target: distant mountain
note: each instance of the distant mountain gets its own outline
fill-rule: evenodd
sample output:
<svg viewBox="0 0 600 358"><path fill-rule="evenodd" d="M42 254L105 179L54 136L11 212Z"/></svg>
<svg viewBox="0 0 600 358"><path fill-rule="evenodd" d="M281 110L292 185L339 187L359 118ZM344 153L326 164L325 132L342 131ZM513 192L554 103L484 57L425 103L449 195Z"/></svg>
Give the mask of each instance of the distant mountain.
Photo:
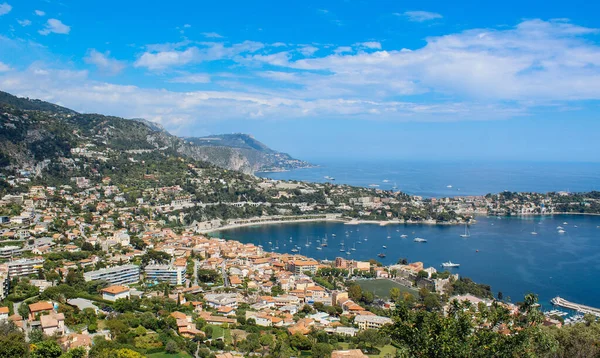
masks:
<svg viewBox="0 0 600 358"><path fill-rule="evenodd" d="M161 125L142 119L127 119L97 114L83 114L48 102L17 97L5 92L0 92L0 167L26 168L39 172L47 159L70 158L72 152L85 148L91 152L119 152L128 153L157 151L170 152L196 160L205 161L227 169L250 173L258 171L276 171L308 166L309 164L273 150L248 135L223 135L211 137L222 139L218 140L203 138L180 138L169 133Z"/></svg>
<svg viewBox="0 0 600 358"><path fill-rule="evenodd" d="M241 133L216 135L204 137L183 138L189 143L198 147L202 147L206 153L216 153L220 151L226 152L230 155L246 158L252 171L276 171L287 170L296 168L309 167L309 163L293 158L289 154L276 151L270 148L250 135Z"/></svg>

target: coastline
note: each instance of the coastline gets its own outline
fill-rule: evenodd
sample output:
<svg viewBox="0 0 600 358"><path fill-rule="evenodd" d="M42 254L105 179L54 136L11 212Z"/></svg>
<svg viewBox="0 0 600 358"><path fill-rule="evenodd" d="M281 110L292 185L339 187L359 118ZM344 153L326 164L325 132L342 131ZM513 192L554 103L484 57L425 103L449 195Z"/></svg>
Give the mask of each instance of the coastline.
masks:
<svg viewBox="0 0 600 358"><path fill-rule="evenodd" d="M324 218L304 218L281 220L269 220L254 222L230 224L216 228L204 230L197 230L198 233L205 234L210 234L216 232L225 231L245 227L269 225L299 223L322 222L342 223L345 225L377 225L381 226L396 225L428 225L453 226L464 225L464 222L437 222L432 220L424 221L376 220L361 220L344 218L340 217L332 218L322 217ZM558 213L530 213L510 215L480 215L478 216L491 217L512 218L542 216L566 216L570 215L591 216L600 216L598 213L577 213L562 212ZM477 224L476 215L469 225Z"/></svg>

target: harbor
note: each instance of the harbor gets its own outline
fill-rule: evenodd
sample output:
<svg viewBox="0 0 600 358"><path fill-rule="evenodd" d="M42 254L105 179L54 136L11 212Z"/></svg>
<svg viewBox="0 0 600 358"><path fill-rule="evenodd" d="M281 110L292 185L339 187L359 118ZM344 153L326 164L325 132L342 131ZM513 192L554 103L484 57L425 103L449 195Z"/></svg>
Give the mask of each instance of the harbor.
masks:
<svg viewBox="0 0 600 358"><path fill-rule="evenodd" d="M600 309L593 307L585 305L574 303L564 299L556 295L551 301L553 305L573 310L582 313L587 314L591 314L600 317Z"/></svg>

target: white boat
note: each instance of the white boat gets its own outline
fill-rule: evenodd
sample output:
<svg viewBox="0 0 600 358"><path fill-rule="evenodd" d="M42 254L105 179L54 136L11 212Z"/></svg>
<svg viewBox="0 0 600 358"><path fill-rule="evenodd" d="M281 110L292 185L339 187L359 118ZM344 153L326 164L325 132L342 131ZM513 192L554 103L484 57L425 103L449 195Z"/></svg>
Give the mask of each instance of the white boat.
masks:
<svg viewBox="0 0 600 358"><path fill-rule="evenodd" d="M445 187L449 188L452 188L452 185L448 185Z"/></svg>
<svg viewBox="0 0 600 358"><path fill-rule="evenodd" d="M389 235L388 234L387 239L391 239L391 236Z"/></svg>
<svg viewBox="0 0 600 358"><path fill-rule="evenodd" d="M388 179L385 179L381 182L386 183L390 182L389 181Z"/></svg>
<svg viewBox="0 0 600 358"><path fill-rule="evenodd" d="M296 248L294 248L290 250L292 251L290 252L296 252L300 251Z"/></svg>
<svg viewBox="0 0 600 358"><path fill-rule="evenodd" d="M387 246L385 245L381 246L385 249L387 249Z"/></svg>
<svg viewBox="0 0 600 358"><path fill-rule="evenodd" d="M449 261L447 262L442 263L442 266L445 267L458 267L461 265L457 263L451 263L453 262Z"/></svg>
<svg viewBox="0 0 600 358"><path fill-rule="evenodd" d="M377 184L369 184L369 187L379 187L379 185Z"/></svg>
<svg viewBox="0 0 600 358"><path fill-rule="evenodd" d="M402 238L406 238L409 236L405 234L403 234L399 236Z"/></svg>
<svg viewBox="0 0 600 358"><path fill-rule="evenodd" d="M353 246L351 249L351 251L356 251L355 245L357 244L355 242Z"/></svg>
<svg viewBox="0 0 600 358"><path fill-rule="evenodd" d="M466 222L465 224L465 233L460 235L460 237L466 238L470 237L470 233L468 228L468 224Z"/></svg>
<svg viewBox="0 0 600 358"><path fill-rule="evenodd" d="M568 225L568 222L563 222L563 225Z"/></svg>
<svg viewBox="0 0 600 358"><path fill-rule="evenodd" d="M420 243L424 243L428 241L427 240L422 238L416 238L412 241Z"/></svg>
<svg viewBox="0 0 600 358"><path fill-rule="evenodd" d="M561 226L557 226L556 229L558 230L560 230L565 229Z"/></svg>
<svg viewBox="0 0 600 358"><path fill-rule="evenodd" d="M558 230L558 233L561 234L565 233L567 231L560 229L562 230Z"/></svg>
<svg viewBox="0 0 600 358"><path fill-rule="evenodd" d="M334 177L328 176L323 177L327 180L335 181L334 180L336 179Z"/></svg>
<svg viewBox="0 0 600 358"><path fill-rule="evenodd" d="M322 250L322 247L319 246L315 249L319 250Z"/></svg>

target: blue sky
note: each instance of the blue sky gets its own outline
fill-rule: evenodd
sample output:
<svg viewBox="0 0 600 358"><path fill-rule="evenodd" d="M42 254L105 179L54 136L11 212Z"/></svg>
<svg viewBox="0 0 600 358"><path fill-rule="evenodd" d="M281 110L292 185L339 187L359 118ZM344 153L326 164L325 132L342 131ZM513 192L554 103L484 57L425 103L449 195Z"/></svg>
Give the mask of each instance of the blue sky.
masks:
<svg viewBox="0 0 600 358"><path fill-rule="evenodd" d="M511 1L497 2L465 1L263 1L259 2L137 1L54 1L0 0L0 89L18 95L45 99L80 111L143 118L158 122L176 135L193 136L235 132L248 132L273 147L302 158L483 159L562 161L599 161L600 103L600 3L592 1Z"/></svg>

